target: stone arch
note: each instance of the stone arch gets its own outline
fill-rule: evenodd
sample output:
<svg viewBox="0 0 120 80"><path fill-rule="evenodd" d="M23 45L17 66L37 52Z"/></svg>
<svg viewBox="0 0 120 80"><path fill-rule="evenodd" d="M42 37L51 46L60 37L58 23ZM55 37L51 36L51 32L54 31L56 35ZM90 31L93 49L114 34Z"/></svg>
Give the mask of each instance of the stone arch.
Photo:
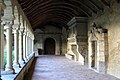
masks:
<svg viewBox="0 0 120 80"><path fill-rule="evenodd" d="M49 37L45 39L44 42L44 54L47 55L55 55L56 46L56 42L54 38Z"/></svg>

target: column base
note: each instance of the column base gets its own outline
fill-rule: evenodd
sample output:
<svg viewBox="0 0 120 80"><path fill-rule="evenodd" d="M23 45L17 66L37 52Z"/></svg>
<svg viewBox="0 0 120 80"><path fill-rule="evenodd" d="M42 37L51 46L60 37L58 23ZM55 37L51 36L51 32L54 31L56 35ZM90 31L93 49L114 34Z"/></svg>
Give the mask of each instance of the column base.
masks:
<svg viewBox="0 0 120 80"><path fill-rule="evenodd" d="M20 66L23 66L26 62L22 60L20 61L19 62Z"/></svg>
<svg viewBox="0 0 120 80"><path fill-rule="evenodd" d="M25 63L27 63L28 62L27 58L24 58Z"/></svg>
<svg viewBox="0 0 120 80"><path fill-rule="evenodd" d="M15 74L15 70L11 67L6 67L4 73L7 74Z"/></svg>
<svg viewBox="0 0 120 80"><path fill-rule="evenodd" d="M4 74L5 70L4 68L1 68L1 74Z"/></svg>
<svg viewBox="0 0 120 80"><path fill-rule="evenodd" d="M13 64L14 69L15 68L21 68L20 64L16 62Z"/></svg>
<svg viewBox="0 0 120 80"><path fill-rule="evenodd" d="M26 56L26 59L29 60L30 59L30 55Z"/></svg>
<svg viewBox="0 0 120 80"><path fill-rule="evenodd" d="M27 58L27 56L25 61L28 62L29 60Z"/></svg>

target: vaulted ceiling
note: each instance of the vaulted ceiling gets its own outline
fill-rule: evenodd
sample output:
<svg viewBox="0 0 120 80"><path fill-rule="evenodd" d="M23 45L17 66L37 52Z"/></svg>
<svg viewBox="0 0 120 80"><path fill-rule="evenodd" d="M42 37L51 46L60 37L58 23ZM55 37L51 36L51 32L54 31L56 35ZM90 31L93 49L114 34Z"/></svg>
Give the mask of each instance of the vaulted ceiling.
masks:
<svg viewBox="0 0 120 80"><path fill-rule="evenodd" d="M33 28L33 29L40 28L44 28L45 25L50 25L57 26L59 28L63 27L68 28L66 24L74 17L89 17L93 15L91 14L97 14L97 12L101 10L102 11L104 10L104 6L106 6L110 7L110 1L112 0L18 0L18 1L20 4L23 10L31 24Z"/></svg>

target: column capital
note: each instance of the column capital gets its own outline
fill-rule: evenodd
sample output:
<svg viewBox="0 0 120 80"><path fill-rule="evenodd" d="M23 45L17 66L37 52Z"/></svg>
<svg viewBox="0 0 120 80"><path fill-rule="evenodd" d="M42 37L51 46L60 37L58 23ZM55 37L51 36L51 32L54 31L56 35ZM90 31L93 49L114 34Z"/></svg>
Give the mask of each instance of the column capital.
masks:
<svg viewBox="0 0 120 80"><path fill-rule="evenodd" d="M24 32L25 28L19 28L20 33L21 32Z"/></svg>
<svg viewBox="0 0 120 80"><path fill-rule="evenodd" d="M20 25L19 24L15 24L12 26L13 30L19 30Z"/></svg>
<svg viewBox="0 0 120 80"><path fill-rule="evenodd" d="M12 22L8 21L4 22L1 23L4 25L4 29L7 29L12 28Z"/></svg>
<svg viewBox="0 0 120 80"><path fill-rule="evenodd" d="M1 20L6 22L10 22L14 20L15 20L15 16L12 14L5 14L1 19Z"/></svg>

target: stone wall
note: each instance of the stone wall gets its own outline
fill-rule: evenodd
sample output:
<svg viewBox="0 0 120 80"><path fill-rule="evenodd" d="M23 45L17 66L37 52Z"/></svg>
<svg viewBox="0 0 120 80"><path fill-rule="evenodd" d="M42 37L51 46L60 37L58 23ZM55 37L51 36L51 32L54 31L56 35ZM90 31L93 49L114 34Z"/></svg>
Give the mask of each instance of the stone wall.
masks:
<svg viewBox="0 0 120 80"><path fill-rule="evenodd" d="M55 55L60 55L61 53L61 40L62 30L53 26L44 26L46 27L42 30L38 29L36 29L34 33L35 33L35 43L34 47L35 47L34 51L37 53L35 54L38 54L37 51L38 53L38 49L40 49L44 50L44 42L47 38L51 38L55 40Z"/></svg>
<svg viewBox="0 0 120 80"><path fill-rule="evenodd" d="M61 43L62 47L62 55L65 55L67 52L67 31L63 26L62 33L62 45Z"/></svg>
<svg viewBox="0 0 120 80"><path fill-rule="evenodd" d="M97 27L102 27L108 30L108 47L107 45L108 49L108 56L105 57L108 57L107 66L107 73L115 76L119 78L120 78L120 3L117 3L117 0L115 0L111 2L111 6L110 8L106 7L105 8L103 12L99 12L98 14L92 15L94 16L89 19L88 30L92 29L91 28L91 25L94 21Z"/></svg>
<svg viewBox="0 0 120 80"><path fill-rule="evenodd" d="M85 17L75 17L71 19L68 23L69 28L68 33L68 37L67 48L67 52L66 57L69 57L67 58L72 59L79 62L83 65L87 63L87 18Z"/></svg>

